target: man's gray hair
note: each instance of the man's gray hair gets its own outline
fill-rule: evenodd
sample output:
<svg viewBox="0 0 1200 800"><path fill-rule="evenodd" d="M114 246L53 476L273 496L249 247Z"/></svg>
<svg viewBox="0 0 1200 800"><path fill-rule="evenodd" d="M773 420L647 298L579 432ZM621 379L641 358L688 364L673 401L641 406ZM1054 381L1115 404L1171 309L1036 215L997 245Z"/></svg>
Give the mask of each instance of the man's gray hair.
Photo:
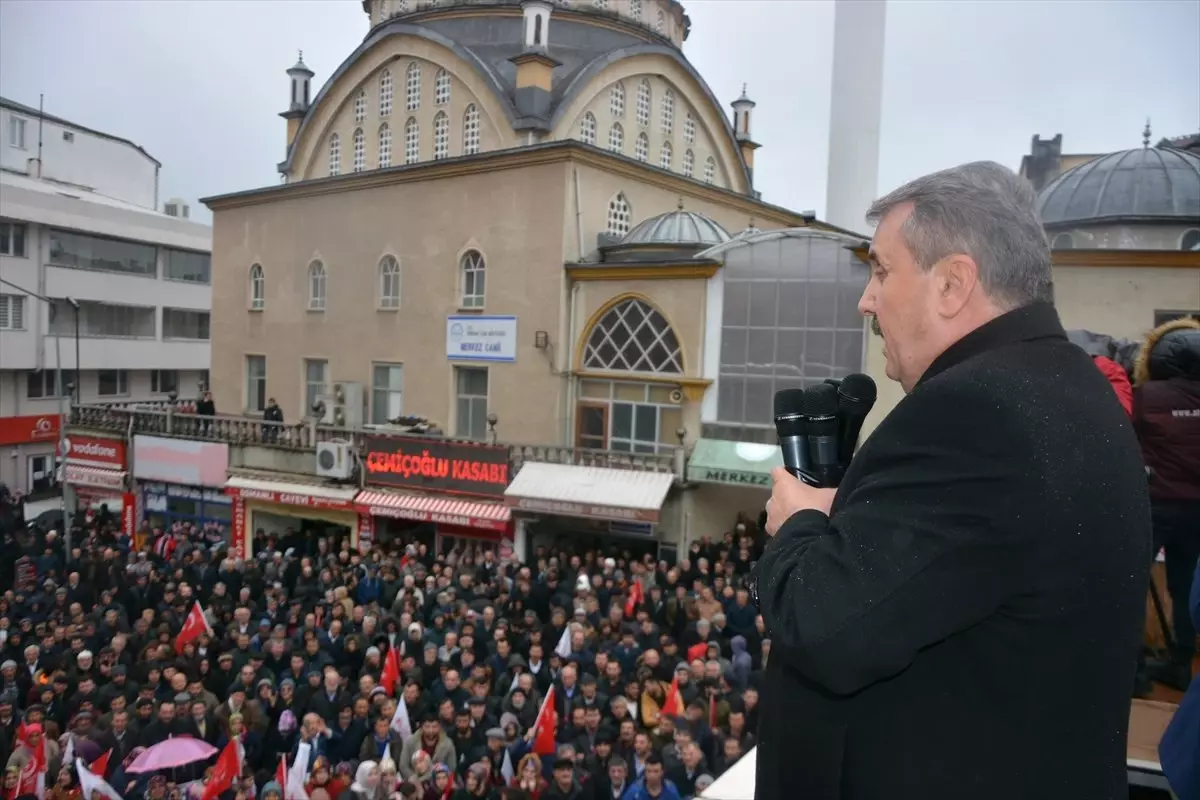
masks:
<svg viewBox="0 0 1200 800"><path fill-rule="evenodd" d="M1006 167L988 160L966 164L923 176L876 200L868 211L867 220L874 224L897 206L911 202L913 212L901 227L902 236L918 264L926 271L941 259L954 254L966 254L976 262L982 287L995 304L1007 310L1039 301L1054 302L1050 248L1037 213L1037 196L1031 184Z"/></svg>

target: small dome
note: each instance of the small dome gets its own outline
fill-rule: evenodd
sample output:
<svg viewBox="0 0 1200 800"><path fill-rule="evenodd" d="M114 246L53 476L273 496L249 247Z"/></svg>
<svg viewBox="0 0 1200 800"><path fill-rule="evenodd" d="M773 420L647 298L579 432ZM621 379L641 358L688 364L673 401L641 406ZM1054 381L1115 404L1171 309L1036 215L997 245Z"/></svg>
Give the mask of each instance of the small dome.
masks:
<svg viewBox="0 0 1200 800"><path fill-rule="evenodd" d="M653 244L675 246L712 246L729 241L731 237L718 223L701 214L680 209L649 218L636 226L621 240L620 245L642 245Z"/></svg>
<svg viewBox="0 0 1200 800"><path fill-rule="evenodd" d="M1200 156L1182 150L1155 147L1121 151L1096 158L1061 175L1042 190L1039 197L1039 211L1043 224L1050 226L1093 222L1193 220L1200 219Z"/></svg>

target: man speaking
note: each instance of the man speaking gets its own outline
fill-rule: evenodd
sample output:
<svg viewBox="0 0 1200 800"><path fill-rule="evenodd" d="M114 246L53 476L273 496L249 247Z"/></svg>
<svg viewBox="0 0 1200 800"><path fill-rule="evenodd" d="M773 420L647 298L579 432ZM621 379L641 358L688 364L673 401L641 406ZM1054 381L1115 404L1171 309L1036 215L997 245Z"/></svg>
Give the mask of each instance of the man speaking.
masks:
<svg viewBox="0 0 1200 800"><path fill-rule="evenodd" d="M1146 482L1134 433L1109 384L1084 352L1067 341L1053 304L1050 254L1029 184L1001 165L981 161L922 177L874 203L867 219L878 223L871 249L872 274L859 306L883 337L887 374L908 394L862 446L836 490L812 488L777 468L767 510L770 541L759 565L759 600L772 643L763 696L756 794L757 800L1039 800L1125 800L1125 761L1130 699L1143 620L1151 534Z"/></svg>

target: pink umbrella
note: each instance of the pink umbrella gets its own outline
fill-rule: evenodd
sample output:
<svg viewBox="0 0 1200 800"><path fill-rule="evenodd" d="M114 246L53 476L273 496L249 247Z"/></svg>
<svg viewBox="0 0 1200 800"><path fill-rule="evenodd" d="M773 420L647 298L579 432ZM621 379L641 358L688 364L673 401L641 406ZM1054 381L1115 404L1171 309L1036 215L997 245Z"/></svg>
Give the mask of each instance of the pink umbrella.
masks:
<svg viewBox="0 0 1200 800"><path fill-rule="evenodd" d="M188 736L179 736L170 738L147 749L139 755L134 760L125 770L130 773L142 773L174 768L205 759L216 753L217 749L205 741Z"/></svg>

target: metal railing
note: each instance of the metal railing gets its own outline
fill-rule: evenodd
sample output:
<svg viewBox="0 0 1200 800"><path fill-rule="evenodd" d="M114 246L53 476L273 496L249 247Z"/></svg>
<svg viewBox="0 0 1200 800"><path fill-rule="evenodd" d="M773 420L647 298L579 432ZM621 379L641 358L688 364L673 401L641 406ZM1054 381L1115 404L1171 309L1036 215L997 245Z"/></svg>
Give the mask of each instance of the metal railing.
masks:
<svg viewBox="0 0 1200 800"><path fill-rule="evenodd" d="M301 451L315 451L317 442L344 441L361 451L367 436L389 436L407 438L430 438L426 435L355 428L342 428L309 422L287 423L266 422L258 418L234 415L205 416L171 407L139 404L77 405L70 408L68 428L83 431L89 430L120 434L127 437L141 434L243 445L253 445ZM674 450L655 454L646 454L551 445L512 444L500 442L511 447L514 474L526 462L555 463L675 474L679 468L679 459ZM457 441L447 437L439 437L448 441Z"/></svg>

